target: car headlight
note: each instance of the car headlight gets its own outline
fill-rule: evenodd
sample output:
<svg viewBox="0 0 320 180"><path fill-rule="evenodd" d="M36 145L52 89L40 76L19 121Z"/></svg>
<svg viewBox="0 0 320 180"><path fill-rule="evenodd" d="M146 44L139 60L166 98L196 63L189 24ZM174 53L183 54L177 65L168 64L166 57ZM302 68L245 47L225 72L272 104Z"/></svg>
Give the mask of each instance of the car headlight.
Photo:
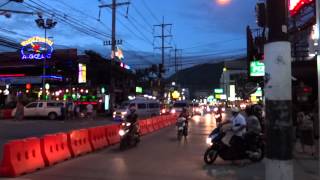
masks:
<svg viewBox="0 0 320 180"><path fill-rule="evenodd" d="M171 111L172 114L176 113L176 111L177 110L173 109Z"/></svg>
<svg viewBox="0 0 320 180"><path fill-rule="evenodd" d="M116 112L113 112L113 115L116 115Z"/></svg>
<svg viewBox="0 0 320 180"><path fill-rule="evenodd" d="M209 136L206 140L206 144L211 145L212 145L212 140Z"/></svg>
<svg viewBox="0 0 320 180"><path fill-rule="evenodd" d="M119 135L121 136L125 135L125 131L121 129L120 131L119 129Z"/></svg>
<svg viewBox="0 0 320 180"><path fill-rule="evenodd" d="M163 114L167 112L166 111L165 109L161 109L163 110L161 111Z"/></svg>
<svg viewBox="0 0 320 180"><path fill-rule="evenodd" d="M121 112L122 115L126 115L128 113L126 112Z"/></svg>

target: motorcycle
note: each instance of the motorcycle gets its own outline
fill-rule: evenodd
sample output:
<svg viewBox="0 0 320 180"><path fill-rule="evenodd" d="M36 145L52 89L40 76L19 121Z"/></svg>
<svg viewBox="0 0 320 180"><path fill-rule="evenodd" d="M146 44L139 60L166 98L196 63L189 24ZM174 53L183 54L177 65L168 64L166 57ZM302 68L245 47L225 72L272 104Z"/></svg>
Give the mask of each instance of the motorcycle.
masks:
<svg viewBox="0 0 320 180"><path fill-rule="evenodd" d="M188 131L187 127L186 118L182 117L181 117L177 119L177 125L176 123L178 131L177 132L177 137L179 141L182 139L182 136L186 137L187 135L187 131Z"/></svg>
<svg viewBox="0 0 320 180"><path fill-rule="evenodd" d="M264 144L263 135L261 134L248 134L244 135L244 143L243 145L244 147L242 152L237 150L236 149L225 144L222 140L225 135L220 126L215 129L212 132L208 137L206 141L209 146L204 155L204 160L206 164L212 164L216 160L218 156L224 160L231 160L231 161L235 160L248 159L253 162L257 162L261 161L264 157Z"/></svg>
<svg viewBox="0 0 320 180"><path fill-rule="evenodd" d="M140 134L137 126L136 125L129 122L123 122L122 124L121 122L119 133L121 139L120 140L120 149L122 150L129 147L133 146L137 146L137 145L140 141Z"/></svg>

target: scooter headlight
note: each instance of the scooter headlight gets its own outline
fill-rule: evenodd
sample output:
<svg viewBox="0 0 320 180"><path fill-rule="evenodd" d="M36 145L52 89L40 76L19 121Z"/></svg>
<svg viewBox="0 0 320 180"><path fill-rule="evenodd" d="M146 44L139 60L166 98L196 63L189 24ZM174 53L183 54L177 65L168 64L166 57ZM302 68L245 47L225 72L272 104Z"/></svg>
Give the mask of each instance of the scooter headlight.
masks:
<svg viewBox="0 0 320 180"><path fill-rule="evenodd" d="M214 111L217 112L218 110L217 106L216 108L215 106Z"/></svg>
<svg viewBox="0 0 320 180"><path fill-rule="evenodd" d="M206 144L210 145L211 147L212 143L212 140L209 136L206 140Z"/></svg>
<svg viewBox="0 0 320 180"><path fill-rule="evenodd" d="M176 112L175 108L174 110L173 108L171 111L172 114L175 114Z"/></svg>
<svg viewBox="0 0 320 180"><path fill-rule="evenodd" d="M127 128L128 127L132 124L128 122L126 124Z"/></svg>
<svg viewBox="0 0 320 180"><path fill-rule="evenodd" d="M225 113L225 108L224 107L221 109L223 113L224 111Z"/></svg>
<svg viewBox="0 0 320 180"><path fill-rule="evenodd" d="M121 129L120 131L119 129L119 134L120 136L124 136L125 135L125 131Z"/></svg>

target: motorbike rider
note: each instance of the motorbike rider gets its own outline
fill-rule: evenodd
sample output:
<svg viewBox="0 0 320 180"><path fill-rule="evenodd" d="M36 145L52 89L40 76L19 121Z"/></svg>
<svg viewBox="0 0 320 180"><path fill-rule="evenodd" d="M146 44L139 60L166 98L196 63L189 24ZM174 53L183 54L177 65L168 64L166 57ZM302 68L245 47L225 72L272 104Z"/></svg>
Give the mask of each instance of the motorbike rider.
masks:
<svg viewBox="0 0 320 180"><path fill-rule="evenodd" d="M247 134L260 134L261 132L262 131L260 122L257 116L256 117L255 108L254 106L248 106L245 111L247 115L247 120L246 118L247 124Z"/></svg>
<svg viewBox="0 0 320 180"><path fill-rule="evenodd" d="M236 107L232 107L231 110L232 114L232 118L229 120L227 120L220 125L221 126L226 125L224 124L232 123L232 127L231 129L233 133L233 135L230 141L230 143L231 147L235 148L236 152L243 152L243 146L242 146L244 141L243 138L243 136L246 132L246 128L247 124L244 116L240 113L240 109Z"/></svg>
<svg viewBox="0 0 320 180"><path fill-rule="evenodd" d="M138 127L137 123L138 119L138 115L136 113L136 109L134 104L131 104L129 107L129 111L127 116L126 118L126 122L130 122L131 124L130 128L130 132L137 133L138 131Z"/></svg>
<svg viewBox="0 0 320 180"><path fill-rule="evenodd" d="M185 118L186 122L185 120L186 126L186 132L188 130L189 116L189 114L187 108L184 107L182 110L182 111L179 116L180 119L181 117ZM188 132L184 133L187 134L187 133Z"/></svg>

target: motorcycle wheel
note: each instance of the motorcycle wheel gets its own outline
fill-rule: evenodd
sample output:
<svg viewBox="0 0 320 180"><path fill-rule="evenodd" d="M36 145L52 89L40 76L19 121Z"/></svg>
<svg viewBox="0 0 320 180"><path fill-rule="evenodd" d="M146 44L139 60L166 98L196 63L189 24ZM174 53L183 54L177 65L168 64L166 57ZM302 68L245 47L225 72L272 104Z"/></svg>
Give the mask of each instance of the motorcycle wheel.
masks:
<svg viewBox="0 0 320 180"><path fill-rule="evenodd" d="M124 150L126 147L126 142L122 140L121 139L119 149L122 150Z"/></svg>
<svg viewBox="0 0 320 180"><path fill-rule="evenodd" d="M264 148L263 147L259 147L259 149L258 147L256 151L260 154L256 157L249 157L249 160L253 162L259 162L263 160L264 156Z"/></svg>
<svg viewBox="0 0 320 180"><path fill-rule="evenodd" d="M205 163L209 165L209 164L213 164L216 159L218 156L218 151L215 149L211 147L207 149L204 155L204 159Z"/></svg>

